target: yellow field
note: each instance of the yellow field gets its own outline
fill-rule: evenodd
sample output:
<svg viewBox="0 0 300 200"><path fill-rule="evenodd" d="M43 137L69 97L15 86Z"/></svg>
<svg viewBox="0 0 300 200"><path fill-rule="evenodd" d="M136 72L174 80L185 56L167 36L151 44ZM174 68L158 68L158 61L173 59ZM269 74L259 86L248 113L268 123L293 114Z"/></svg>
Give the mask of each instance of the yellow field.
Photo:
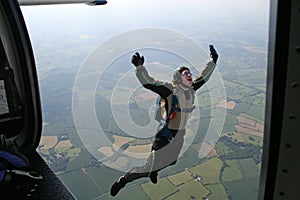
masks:
<svg viewBox="0 0 300 200"><path fill-rule="evenodd" d="M218 105L218 106L223 107L227 109L232 109L230 110L234 109L235 105L236 107L236 103L233 101L225 102L224 100L222 103L221 101Z"/></svg>

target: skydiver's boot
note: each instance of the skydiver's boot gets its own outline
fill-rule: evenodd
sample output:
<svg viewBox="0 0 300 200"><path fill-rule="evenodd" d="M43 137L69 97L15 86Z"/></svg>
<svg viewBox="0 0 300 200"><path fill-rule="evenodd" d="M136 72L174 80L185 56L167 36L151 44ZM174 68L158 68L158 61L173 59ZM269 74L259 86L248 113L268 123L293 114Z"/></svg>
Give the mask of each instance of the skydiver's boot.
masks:
<svg viewBox="0 0 300 200"><path fill-rule="evenodd" d="M152 173L151 171L150 177L149 177L151 181L153 184L157 184L158 180L157 178L158 174L158 172L157 171L153 171Z"/></svg>
<svg viewBox="0 0 300 200"><path fill-rule="evenodd" d="M110 192L111 196L116 196L121 189L124 188L127 182L128 181L126 181L124 176L121 176L112 186Z"/></svg>

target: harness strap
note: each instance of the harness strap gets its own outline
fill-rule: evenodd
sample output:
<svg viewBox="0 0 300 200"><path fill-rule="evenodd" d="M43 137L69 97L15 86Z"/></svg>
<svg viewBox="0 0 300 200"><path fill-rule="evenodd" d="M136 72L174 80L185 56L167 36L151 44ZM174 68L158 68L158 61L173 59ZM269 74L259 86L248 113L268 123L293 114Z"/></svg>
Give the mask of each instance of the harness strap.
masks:
<svg viewBox="0 0 300 200"><path fill-rule="evenodd" d="M167 124L168 124L170 120L172 115L174 116L175 112L176 114L176 109L180 109L179 106L178 99L176 95L172 94L172 104L171 109L166 119L165 126L167 126Z"/></svg>
<svg viewBox="0 0 300 200"><path fill-rule="evenodd" d="M176 107L174 110L177 112L181 112L190 113L195 109L194 105L192 108L182 108Z"/></svg>
<svg viewBox="0 0 300 200"><path fill-rule="evenodd" d="M174 94L172 94L172 106L170 112L167 117L166 120L165 126L166 125L167 125L171 119L175 116L176 112L178 112L191 113L195 108L195 106L194 106L191 108L180 108L179 105L177 96Z"/></svg>

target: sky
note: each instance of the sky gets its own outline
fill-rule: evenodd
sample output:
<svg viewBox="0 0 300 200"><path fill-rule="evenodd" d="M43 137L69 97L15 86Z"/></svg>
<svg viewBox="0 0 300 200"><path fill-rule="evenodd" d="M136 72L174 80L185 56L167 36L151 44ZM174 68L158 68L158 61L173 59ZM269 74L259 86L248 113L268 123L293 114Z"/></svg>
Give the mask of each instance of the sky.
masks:
<svg viewBox="0 0 300 200"><path fill-rule="evenodd" d="M203 46L207 46L207 42L217 44L223 42L234 42L241 37L249 39L253 41L257 40L261 43L267 43L268 26L269 16L269 0L263 0L171 0L108 0L107 5L95 6L90 6L83 4L69 5L25 6L21 7L33 45L34 49L41 48L45 49L45 43L49 44L63 47L59 41L64 40L69 40L73 42L90 39L96 46L122 33L139 29L152 27L173 30L182 34L186 35L199 43L204 42ZM235 37L230 33L236 33Z"/></svg>
<svg viewBox="0 0 300 200"><path fill-rule="evenodd" d="M97 10L101 7L103 8L102 12L109 12L112 14L118 14L121 16L127 15L129 17L134 15L139 16L147 14L148 15L161 15L169 13L183 13L188 15L187 11L189 10L201 12L215 14L231 14L254 15L260 15L267 14L268 11L269 1L265 0L239 0L241 1L233 0L183 0L185 1L179 0L132 0L128 1L122 0L108 0L108 3L105 5L88 7L90 6L80 7L75 7L71 5L48 6L23 6L22 8L25 10L29 10L33 11L35 9L35 12L29 14L36 15L43 15L52 10L53 6L59 13L60 9L64 10L66 16L74 11L77 12L83 11L87 9L91 12L93 12L90 8ZM65 10L69 8L71 10ZM87 13L81 13L85 15Z"/></svg>
<svg viewBox="0 0 300 200"><path fill-rule="evenodd" d="M113 37L126 32L139 29L152 27L173 30L192 38L199 43L204 42L203 46L207 46L207 42L216 44L230 40L231 32L239 33L239 37L255 37L263 43L267 43L267 37L269 14L269 0L263 0L175 0L108 0L107 5L95 6L90 6L83 4L69 5L25 6L21 7L33 45L34 49L41 48L45 49L44 43L47 39L47 44L56 45L56 49L61 48L60 40L69 40L73 42L89 39L97 46Z"/></svg>
<svg viewBox="0 0 300 200"><path fill-rule="evenodd" d="M86 24L94 24L109 25L110 28L117 26L123 29L133 29L148 26L162 26L168 28L174 28L178 22L190 24L195 22L217 24L218 22L227 23L231 23L236 20L255 21L267 22L269 14L269 1L265 0L204 0L131 0L127 1L123 0L108 0L108 4L100 6L74 5L34 6L22 6L24 16L30 23L32 27L39 27L43 24L49 26L57 25L67 23ZM123 27L126 23L126 28Z"/></svg>

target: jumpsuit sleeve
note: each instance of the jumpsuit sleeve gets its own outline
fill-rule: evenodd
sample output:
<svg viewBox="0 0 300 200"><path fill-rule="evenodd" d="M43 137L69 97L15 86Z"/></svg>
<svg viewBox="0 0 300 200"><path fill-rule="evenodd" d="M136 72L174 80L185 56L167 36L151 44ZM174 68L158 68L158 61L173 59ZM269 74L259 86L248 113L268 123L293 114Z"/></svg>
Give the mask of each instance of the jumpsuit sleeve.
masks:
<svg viewBox="0 0 300 200"><path fill-rule="evenodd" d="M136 75L139 81L143 86L143 87L152 91L156 93L162 97L165 98L171 94L172 92L172 85L169 83L156 80L148 74L148 72L144 66L141 65L136 67Z"/></svg>
<svg viewBox="0 0 300 200"><path fill-rule="evenodd" d="M210 60L206 65L204 69L202 71L200 75L193 81L192 86L195 91L197 90L208 81L216 66L215 62L212 60Z"/></svg>

